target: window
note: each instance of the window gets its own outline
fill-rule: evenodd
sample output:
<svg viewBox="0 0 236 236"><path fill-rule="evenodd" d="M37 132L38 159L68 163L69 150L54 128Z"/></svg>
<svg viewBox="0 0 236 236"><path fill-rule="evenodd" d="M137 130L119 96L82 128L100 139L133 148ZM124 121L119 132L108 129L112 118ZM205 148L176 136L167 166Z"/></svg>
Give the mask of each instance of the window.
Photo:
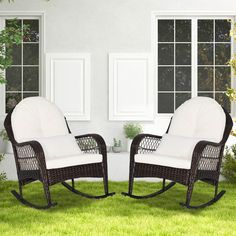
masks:
<svg viewBox="0 0 236 236"><path fill-rule="evenodd" d="M17 17L17 21L19 26L23 29L24 24L29 26L29 32L23 36L23 40L20 45L16 45L13 49L13 62L12 66L8 68L5 72L5 76L7 83L4 87L5 98L4 111L1 113L7 113L19 102L24 98L34 96L40 96L40 76L41 67L40 50L41 46L40 33L40 18L29 17L21 18ZM7 27L12 18L0 18L1 23L2 27Z"/></svg>
<svg viewBox="0 0 236 236"><path fill-rule="evenodd" d="M172 112L185 101L195 96L207 96L215 99L230 112L230 103L224 93L227 87L231 85L231 68L227 63L231 56L232 47L231 46L231 39L229 35L232 19L227 17L218 18L208 17L157 17L156 22L157 33L155 42L156 46L156 54L157 58L156 62L157 70L157 113L162 114L174 113Z"/></svg>

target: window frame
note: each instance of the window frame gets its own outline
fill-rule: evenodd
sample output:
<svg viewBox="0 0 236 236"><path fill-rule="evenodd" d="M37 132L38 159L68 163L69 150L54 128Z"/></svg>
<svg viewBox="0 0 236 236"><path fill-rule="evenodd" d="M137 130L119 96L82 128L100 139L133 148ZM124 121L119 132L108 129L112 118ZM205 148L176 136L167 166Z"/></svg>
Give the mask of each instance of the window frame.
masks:
<svg viewBox="0 0 236 236"><path fill-rule="evenodd" d="M0 10L0 30L4 28L5 27L5 23L7 19L15 19L13 18L22 19L35 19L39 20L39 72L39 96L44 96L45 94L45 79L44 73L45 75L44 69L44 65L45 45L45 36L44 32L45 26L45 13L43 12L1 12ZM6 112L6 85L0 85L0 121L2 121L5 119L6 115L5 110Z"/></svg>
<svg viewBox="0 0 236 236"><path fill-rule="evenodd" d="M165 20L169 19L178 20L182 19L185 20L189 19L192 20L191 35L192 39L191 40L191 69L192 67L191 74L191 97L196 97L198 93L198 49L197 44L198 46L197 27L197 21L203 19L211 19L215 20L220 19L232 19L232 26L236 20L236 12L160 12L154 11L151 15L151 48L153 57L154 65L153 71L154 76L155 94L155 106L154 110L157 117L163 117L170 118L174 113L158 113L158 27L157 20ZM231 87L236 88L235 76L232 69L231 71ZM234 55L235 49L235 42L231 36L231 55ZM236 114L236 107L231 104L231 114Z"/></svg>

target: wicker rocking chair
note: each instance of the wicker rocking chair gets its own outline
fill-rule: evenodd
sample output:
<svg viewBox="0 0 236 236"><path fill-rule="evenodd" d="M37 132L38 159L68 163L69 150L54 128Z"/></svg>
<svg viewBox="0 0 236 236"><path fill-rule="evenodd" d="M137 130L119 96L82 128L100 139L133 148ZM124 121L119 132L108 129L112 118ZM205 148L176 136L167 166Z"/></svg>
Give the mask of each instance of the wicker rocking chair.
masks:
<svg viewBox="0 0 236 236"><path fill-rule="evenodd" d="M57 204L51 201L49 186L58 183L62 183L69 190L84 197L97 199L111 196L116 193L109 193L108 188L107 161L107 155L105 142L101 136L97 134L89 134L73 137L66 121L62 113L56 106L45 99L40 97L27 98L22 101L7 115L4 124L6 130L13 147L19 183L19 193L14 190L12 193L20 202L30 207L38 209L47 209ZM99 177L103 178L105 195L96 196L81 192L75 189L74 179L82 177ZM47 203L44 207L31 203L23 197L22 186L38 180L42 182ZM73 180L70 186L65 180Z"/></svg>
<svg viewBox="0 0 236 236"><path fill-rule="evenodd" d="M182 184L188 187L185 203L180 203L182 206L193 209L202 208L210 205L216 202L224 195L225 191L218 192L218 185L223 152L225 144L232 128L232 120L227 111L223 108L213 99L204 97L197 97L187 101L177 109L170 123L166 133L163 137L149 134L141 134L135 137L131 145L130 162L130 172L128 193L122 193L123 195L138 199L148 198L153 197L166 191L178 183ZM162 189L149 195L139 196L133 194L133 186L134 178L142 178L144 177L155 177L163 179ZM200 205L194 206L190 205L194 184L198 179L215 186L215 193L213 198L209 201ZM166 186L165 179L173 181Z"/></svg>

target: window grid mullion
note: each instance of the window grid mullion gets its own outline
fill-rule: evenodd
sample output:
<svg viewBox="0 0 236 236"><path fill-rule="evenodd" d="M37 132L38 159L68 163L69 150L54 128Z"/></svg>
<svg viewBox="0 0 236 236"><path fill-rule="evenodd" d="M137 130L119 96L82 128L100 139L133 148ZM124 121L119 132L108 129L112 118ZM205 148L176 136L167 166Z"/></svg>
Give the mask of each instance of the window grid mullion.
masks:
<svg viewBox="0 0 236 236"><path fill-rule="evenodd" d="M176 18L174 21L174 92L173 90L174 96L174 105L173 112L175 111L176 105Z"/></svg>
<svg viewBox="0 0 236 236"><path fill-rule="evenodd" d="M215 82L215 55L216 57L215 52L215 48L216 46L215 39L216 41L215 36L215 18L213 21L213 96L214 100L216 97Z"/></svg>
<svg viewBox="0 0 236 236"><path fill-rule="evenodd" d="M192 41L191 39L192 47L192 66L191 64L192 72L192 81L191 79L192 85L192 97L196 97L198 94L198 19L196 18L192 18Z"/></svg>
<svg viewBox="0 0 236 236"><path fill-rule="evenodd" d="M24 74L23 73L23 55L24 51L23 46L23 40L25 39L22 39L21 46L21 99L23 99L23 89L24 91L23 87L24 85L23 78ZM23 33L23 19L21 19L22 31L22 35Z"/></svg>

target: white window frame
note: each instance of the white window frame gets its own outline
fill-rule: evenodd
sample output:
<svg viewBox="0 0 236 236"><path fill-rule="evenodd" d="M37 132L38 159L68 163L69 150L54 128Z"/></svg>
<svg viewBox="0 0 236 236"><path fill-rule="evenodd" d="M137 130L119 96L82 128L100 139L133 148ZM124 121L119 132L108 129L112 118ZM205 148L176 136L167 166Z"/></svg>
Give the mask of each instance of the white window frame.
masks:
<svg viewBox="0 0 236 236"><path fill-rule="evenodd" d="M232 20L232 26L236 20L236 12L174 12L154 11L151 15L151 48L153 56L154 68L154 76L155 80L154 81L156 90L155 95L155 113L157 117L165 117L169 118L174 114L170 113L158 113L158 75L157 71L158 59L158 36L157 19L192 19L192 41L190 42L192 46L191 55L192 62L191 66L192 70L191 87L191 97L196 97L198 92L197 67L197 54L198 56L197 49L197 19L223 19L227 18ZM236 88L235 76L232 69L231 71L231 87ZM234 55L235 49L235 43L232 37L231 39L231 55ZM231 114L236 114L236 108L231 104Z"/></svg>
<svg viewBox="0 0 236 236"><path fill-rule="evenodd" d="M39 21L39 33L40 31L39 38L40 41L39 46L39 95L41 96L45 96L45 82L46 84L44 73L45 75L44 69L44 65L45 45L45 36L44 32L45 26L45 13L43 12L20 12L16 11L12 12L5 12L0 11L0 30L2 30L5 26L5 20L8 19L12 19L16 18L21 19L38 19ZM6 86L4 85L0 85L0 121L4 120L6 116L5 110L6 100L5 102L6 96Z"/></svg>

